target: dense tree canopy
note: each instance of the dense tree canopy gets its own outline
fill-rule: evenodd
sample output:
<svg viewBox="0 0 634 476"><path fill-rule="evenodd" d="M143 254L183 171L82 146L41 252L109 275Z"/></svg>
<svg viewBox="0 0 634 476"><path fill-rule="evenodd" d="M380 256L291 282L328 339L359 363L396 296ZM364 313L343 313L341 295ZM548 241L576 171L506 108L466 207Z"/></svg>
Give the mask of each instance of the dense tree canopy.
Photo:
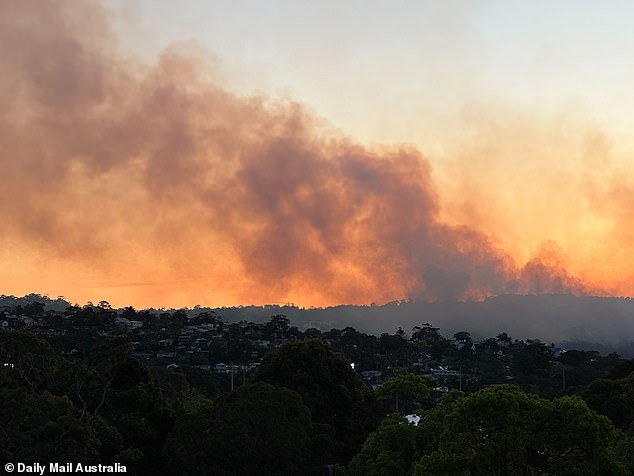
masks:
<svg viewBox="0 0 634 476"><path fill-rule="evenodd" d="M299 394L289 389L278 388L261 382L241 387L235 392L221 396L212 408L200 414L185 415L177 421L166 447L175 471L182 475L254 475L268 474L281 476L285 475L308 474L312 464L310 447L312 443L313 435L309 409L304 405Z"/></svg>
<svg viewBox="0 0 634 476"><path fill-rule="evenodd" d="M379 408L373 395L344 357L335 353L323 342L316 340L309 340L301 342L289 342L266 356L254 377L254 381L266 382L279 387L286 387L299 393L311 413L313 422L329 426L334 429L335 451L334 457L341 462L347 461L355 454L370 431L375 428L380 414Z"/></svg>
<svg viewBox="0 0 634 476"><path fill-rule="evenodd" d="M623 429L630 429L634 421L634 373L624 378L616 379L598 379L579 392L579 395L586 401L589 407L601 414L608 416L617 427Z"/></svg>
<svg viewBox="0 0 634 476"><path fill-rule="evenodd" d="M397 416L390 417L368 438L361 451L352 461L348 469L350 475L371 474L381 475L396 474L425 476L430 475L526 475L537 474L562 475L611 475L626 474L625 463L613 457L618 443L617 434L608 419L595 413L578 397L564 397L550 401L528 394L511 385L494 385L468 395L455 392L446 397L431 411L423 413L420 422L416 428Z"/></svg>
<svg viewBox="0 0 634 476"><path fill-rule="evenodd" d="M423 399L429 395L431 389L436 383L434 379L428 376L423 376L408 372L402 372L380 386L376 393L377 397L382 400L387 400L394 401L394 407L397 412L407 413L414 410L415 405L420 403Z"/></svg>
<svg viewBox="0 0 634 476"><path fill-rule="evenodd" d="M361 450L352 460L344 474L348 476L406 476L410 474L413 464L422 456L424 447L422 440L425 435L403 417L397 414L393 414L384 419L377 430L368 437Z"/></svg>
<svg viewBox="0 0 634 476"><path fill-rule="evenodd" d="M550 401L523 392L516 387L507 385L491 386L457 400L453 411L449 414L440 438L438 449L422 458L414 473L418 475L447 474L470 474L475 475L504 474L523 475L540 471L547 474L576 474L581 475L620 474L621 468L609 459L609 446L615 439L614 430L608 419L593 413L579 397L564 397Z"/></svg>
<svg viewBox="0 0 634 476"><path fill-rule="evenodd" d="M94 461L98 455L99 443L90 428L78 416L71 402L66 398L53 395L46 391L39 393L33 392L21 387L11 389L0 387L0 400L2 404L0 412L0 457L3 461L18 461L31 462L38 461L42 463L61 461Z"/></svg>
<svg viewBox="0 0 634 476"><path fill-rule="evenodd" d="M634 474L634 365L613 354L604 357L590 350L566 351L536 340L516 340L503 333L480 341L466 331L455 332L451 341L428 323L414 328L410 336L402 329L375 337L352 328L300 331L279 309L268 322L247 322L248 314L227 323L212 310L140 311L130 308L115 310L108 305L67 306L53 312L39 301L0 308L0 360L0 399L0 456L7 460L121 462L128 465L128 474L177 476L183 474L322 474L322 464L340 463L337 475L485 474L605 475ZM401 415L415 412L421 417L416 426ZM400 411L381 421L386 412L396 409ZM493 385L510 381L518 386Z"/></svg>

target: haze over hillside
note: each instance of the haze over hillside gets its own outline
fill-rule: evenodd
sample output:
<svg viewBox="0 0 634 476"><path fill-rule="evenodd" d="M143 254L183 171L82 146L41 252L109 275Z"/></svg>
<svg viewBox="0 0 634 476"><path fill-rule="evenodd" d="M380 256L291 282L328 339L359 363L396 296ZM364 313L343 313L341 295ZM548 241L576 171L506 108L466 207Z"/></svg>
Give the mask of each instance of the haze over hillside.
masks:
<svg viewBox="0 0 634 476"><path fill-rule="evenodd" d="M275 314L284 314L288 316L292 324L303 330L314 327L324 330L350 326L367 333L378 334L385 332L392 333L400 326L408 334L414 326L429 323L440 328L443 335L450 336L456 332L466 330L476 338L486 338L504 332L517 339L539 339L543 341L608 352L616 351L625 356L634 356L634 299L628 298L586 296L576 296L568 294L546 295L506 295L489 298L483 301L448 301L428 303L424 302L400 301L379 305L364 306L344 305L321 308L302 308L292 305L280 305L221 307L214 308L202 307L187 310L189 316L213 308L227 322L236 322L242 320L265 321ZM36 301L44 302L47 309L62 311L71 303L59 298L54 300L35 294L19 298L8 296L0 296L0 307Z"/></svg>

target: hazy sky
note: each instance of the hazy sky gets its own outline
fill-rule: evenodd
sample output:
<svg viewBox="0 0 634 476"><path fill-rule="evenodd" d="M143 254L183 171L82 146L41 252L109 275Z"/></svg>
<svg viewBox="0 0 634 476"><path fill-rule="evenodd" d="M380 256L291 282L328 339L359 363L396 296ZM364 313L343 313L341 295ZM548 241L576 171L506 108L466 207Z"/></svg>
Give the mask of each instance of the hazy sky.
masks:
<svg viewBox="0 0 634 476"><path fill-rule="evenodd" d="M109 0L115 14L115 24L125 47L145 55L155 55L170 43L193 40L216 56L231 87L244 91L256 90L290 96L309 105L315 111L363 142L408 141L428 148L438 126L457 121L470 103L498 105L555 115L571 108L588 119L627 132L633 120L628 112L634 104L630 86L634 75L634 28L634 4L626 1L542 1L520 2L498 1L346 1L286 1L264 2L227 1Z"/></svg>
<svg viewBox="0 0 634 476"><path fill-rule="evenodd" d="M116 304L155 305L227 304L292 300L306 305L389 300L414 295L429 299L478 297L503 292L571 291L634 294L634 178L634 117L634 6L633 2L533 1L274 2L133 0L46 0L28 7L7 1L3 17L5 49L0 96L6 104L1 140L16 146L0 155L4 174L16 183L6 196L22 196L19 205L0 207L0 215L8 226L1 253L0 293L48 292L79 300L107 298ZM97 227L104 226L112 236L95 239ZM70 236L63 230L72 223L78 227Z"/></svg>

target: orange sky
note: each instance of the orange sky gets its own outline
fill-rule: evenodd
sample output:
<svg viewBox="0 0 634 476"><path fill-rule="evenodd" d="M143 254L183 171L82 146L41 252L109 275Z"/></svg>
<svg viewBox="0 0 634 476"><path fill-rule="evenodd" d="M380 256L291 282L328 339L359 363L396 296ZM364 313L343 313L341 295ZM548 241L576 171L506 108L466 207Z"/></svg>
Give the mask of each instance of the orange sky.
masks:
<svg viewBox="0 0 634 476"><path fill-rule="evenodd" d="M129 54L111 28L112 15L97 1L43 0L39 2L3 2L0 8L0 140L0 173L3 179L0 191L0 293L21 295L32 292L62 295L75 302L107 300L115 305L158 306L226 305L291 301L304 306L388 301L408 297L420 299L479 299L493 294L559 292L631 295L634 285L632 224L634 185L629 168L632 141L618 124L595 119L582 107L571 103L549 111L540 107L511 107L493 98L465 101L459 108L429 112L427 132L405 143L360 133L358 138L318 114L320 105L263 93L245 93L230 86L219 65L188 43L165 49L156 60Z"/></svg>

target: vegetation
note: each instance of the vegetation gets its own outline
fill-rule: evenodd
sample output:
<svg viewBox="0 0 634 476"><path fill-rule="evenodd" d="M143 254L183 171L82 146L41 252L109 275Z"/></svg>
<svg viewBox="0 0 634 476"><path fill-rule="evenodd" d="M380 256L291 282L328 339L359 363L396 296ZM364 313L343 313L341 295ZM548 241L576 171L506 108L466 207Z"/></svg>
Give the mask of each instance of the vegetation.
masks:
<svg viewBox="0 0 634 476"><path fill-rule="evenodd" d="M622 442L607 418L596 414L578 397L563 397L550 401L525 393L511 385L493 385L468 395L454 391L431 410L422 412L418 425L409 424L402 416L394 414L384 420L379 428L368 438L361 451L352 461L345 474L352 475L525 475L538 474L561 475L608 475L629 474L625 460L615 456L615 450Z"/></svg>
<svg viewBox="0 0 634 476"><path fill-rule="evenodd" d="M377 337L350 328L300 331L284 315L274 314L267 323L228 322L211 312L113 310L107 303L53 310L37 301L0 308L0 361L0 399L0 456L6 461L125 463L130 474L194 475L323 474L324 465L337 465L337 475L475 475L494 474L607 475L634 474L634 362L589 351L563 350L536 340L514 340L505 333L477 342L465 331L447 338L429 323L413 328L410 337L401 329Z"/></svg>

